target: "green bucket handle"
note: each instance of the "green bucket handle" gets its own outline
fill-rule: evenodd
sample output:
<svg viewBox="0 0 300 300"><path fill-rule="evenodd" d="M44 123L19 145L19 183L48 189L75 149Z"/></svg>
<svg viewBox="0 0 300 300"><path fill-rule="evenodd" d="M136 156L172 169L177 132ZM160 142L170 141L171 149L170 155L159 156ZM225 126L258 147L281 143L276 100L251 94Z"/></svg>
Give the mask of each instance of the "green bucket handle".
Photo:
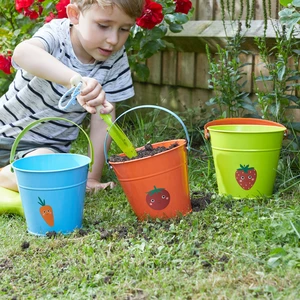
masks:
<svg viewBox="0 0 300 300"><path fill-rule="evenodd" d="M29 130L38 124L43 122L55 120L60 121L66 121L71 123L76 126L83 132L87 139L89 143L90 151L91 161L89 165L89 171L91 171L94 160L94 151L92 143L88 135L81 126L70 120L64 118L58 117L45 117L31 123L24 128L19 134L16 138L12 146L11 152L10 155L10 164L12 164L13 163L17 147L21 139L28 130ZM13 172L13 167L12 170Z"/></svg>
<svg viewBox="0 0 300 300"><path fill-rule="evenodd" d="M190 140L188 132L186 127L184 123L181 119L180 117L170 110L166 108L154 105L140 105L142 106L137 106L130 109L124 112L120 115L114 120L113 124L117 122L121 117L130 112L141 108L149 108L158 109L166 112L170 114L176 118L182 126L184 130L186 136L187 144L187 149L189 152L190 148ZM104 144L104 152L105 160L109 166L107 150L106 149L107 140L109 133L107 132L105 137Z"/></svg>
<svg viewBox="0 0 300 300"><path fill-rule="evenodd" d="M219 119L211 121L205 124L204 129L204 135L207 140L210 138L209 131L209 126L220 125L258 125L275 126L284 128L284 136L287 136L287 130L285 126L279 123L272 121L262 119L254 118L227 118L223 119Z"/></svg>

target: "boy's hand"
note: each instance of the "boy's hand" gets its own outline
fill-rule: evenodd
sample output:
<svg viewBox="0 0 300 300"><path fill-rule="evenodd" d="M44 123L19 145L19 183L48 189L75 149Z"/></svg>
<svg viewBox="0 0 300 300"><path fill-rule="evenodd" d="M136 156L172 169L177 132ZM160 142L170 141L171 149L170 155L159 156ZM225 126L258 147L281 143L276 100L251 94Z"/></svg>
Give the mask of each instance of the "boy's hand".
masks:
<svg viewBox="0 0 300 300"><path fill-rule="evenodd" d="M91 192L96 192L102 189L107 189L105 188L110 187L112 189L117 185L113 182L101 183L95 179L89 178L87 181L86 187L86 191Z"/></svg>
<svg viewBox="0 0 300 300"><path fill-rule="evenodd" d="M98 82L98 81L93 78L85 77L82 78L83 82L83 87L82 87L80 95L77 96L77 99L81 106L85 109L90 113L95 114L97 111L96 107L101 106L100 112L104 114L107 114L112 112L114 108L112 104L107 101L106 98L105 92L102 88L102 87Z"/></svg>

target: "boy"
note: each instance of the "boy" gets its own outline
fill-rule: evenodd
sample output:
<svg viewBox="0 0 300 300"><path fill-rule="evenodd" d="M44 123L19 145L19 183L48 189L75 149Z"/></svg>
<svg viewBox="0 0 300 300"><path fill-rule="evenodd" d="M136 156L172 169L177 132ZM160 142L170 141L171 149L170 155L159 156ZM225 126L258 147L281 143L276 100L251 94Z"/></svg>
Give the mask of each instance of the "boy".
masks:
<svg viewBox="0 0 300 300"><path fill-rule="evenodd" d="M30 39L21 43L15 48L13 56L13 64L18 70L15 78L6 94L0 98L0 169L0 186L13 190L18 190L14 173L10 171L9 161L10 149L16 137L26 125L37 119L44 117L63 117L81 124L87 113L91 113L90 130L90 135L95 151L95 159L92 172L88 174L87 189L96 190L102 189L108 186L113 187L113 183L100 183L104 159L103 149L106 132L106 126L96 111L97 106L102 105L100 113L111 113L115 119L114 105L109 102L118 102L132 97L134 93L130 71L124 45L129 35L130 29L134 24L136 18L142 14L144 0L73 0L66 8L68 19L56 19L45 25ZM77 138L78 128L69 122L51 121L39 125L24 135L18 147L16 158L47 153L68 152L73 141ZM67 90L72 87L72 81L80 75L84 83L81 94L77 96L78 103L70 107L65 111L58 109L58 101Z"/></svg>

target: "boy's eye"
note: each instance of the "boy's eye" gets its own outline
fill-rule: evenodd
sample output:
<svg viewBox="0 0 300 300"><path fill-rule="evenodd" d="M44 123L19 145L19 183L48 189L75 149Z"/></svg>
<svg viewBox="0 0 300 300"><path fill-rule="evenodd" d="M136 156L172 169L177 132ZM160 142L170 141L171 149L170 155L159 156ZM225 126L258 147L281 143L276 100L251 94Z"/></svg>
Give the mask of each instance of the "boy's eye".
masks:
<svg viewBox="0 0 300 300"><path fill-rule="evenodd" d="M130 28L121 28L122 31L129 32L130 30Z"/></svg>
<svg viewBox="0 0 300 300"><path fill-rule="evenodd" d="M98 24L99 27L103 28L107 28L109 26L102 24Z"/></svg>

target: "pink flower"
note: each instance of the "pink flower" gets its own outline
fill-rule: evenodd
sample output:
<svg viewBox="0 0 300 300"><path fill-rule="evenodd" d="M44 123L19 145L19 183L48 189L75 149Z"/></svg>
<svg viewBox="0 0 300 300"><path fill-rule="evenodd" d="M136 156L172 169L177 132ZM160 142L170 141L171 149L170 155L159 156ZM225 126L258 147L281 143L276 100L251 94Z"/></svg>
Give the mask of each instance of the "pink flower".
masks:
<svg viewBox="0 0 300 300"><path fill-rule="evenodd" d="M138 18L137 17L136 24L139 26L143 28L150 29L154 28L157 24L161 23L164 17L163 13L162 12L162 5L153 1L149 0L146 0L143 10L142 16Z"/></svg>
<svg viewBox="0 0 300 300"><path fill-rule="evenodd" d="M187 14L192 7L192 2L189 0L175 0L176 5L175 12L180 13L182 13Z"/></svg>
<svg viewBox="0 0 300 300"><path fill-rule="evenodd" d="M9 75L9 74L13 73L11 71L12 64L11 63L11 56L5 56L1 54L0 55L0 70L1 70L5 73Z"/></svg>

